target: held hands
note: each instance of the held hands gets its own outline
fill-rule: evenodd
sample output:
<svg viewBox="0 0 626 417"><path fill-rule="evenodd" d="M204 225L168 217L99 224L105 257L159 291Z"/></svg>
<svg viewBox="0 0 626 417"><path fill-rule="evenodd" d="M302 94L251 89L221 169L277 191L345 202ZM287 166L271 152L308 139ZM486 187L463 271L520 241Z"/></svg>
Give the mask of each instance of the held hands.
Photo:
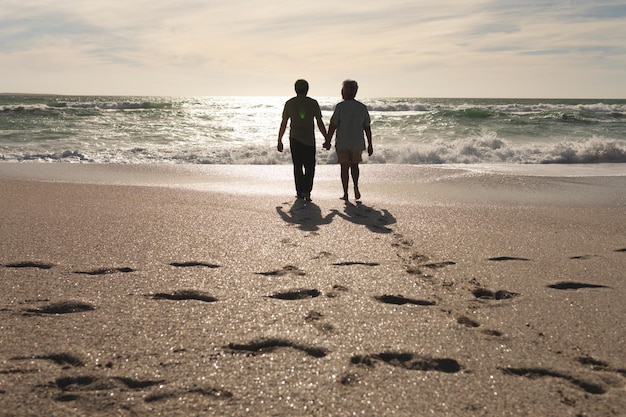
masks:
<svg viewBox="0 0 626 417"><path fill-rule="evenodd" d="M322 146L325 150L330 150L331 146L332 133L328 132L324 134L325 141Z"/></svg>

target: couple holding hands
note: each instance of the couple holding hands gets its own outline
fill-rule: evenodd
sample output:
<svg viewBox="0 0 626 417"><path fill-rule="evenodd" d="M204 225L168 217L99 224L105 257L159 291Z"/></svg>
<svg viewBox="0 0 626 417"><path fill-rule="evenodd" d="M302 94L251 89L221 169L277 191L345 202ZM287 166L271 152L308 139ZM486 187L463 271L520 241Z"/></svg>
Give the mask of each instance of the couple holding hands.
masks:
<svg viewBox="0 0 626 417"><path fill-rule="evenodd" d="M362 153L367 148L368 155L372 156L373 151L371 127L371 120L366 106L355 99L358 88L357 82L353 80L347 80L343 82L341 93L343 101L337 104L331 118L329 127L327 131L322 119L321 111L317 101L307 96L309 88L308 81L300 79L295 82L296 96L288 100L285 104L278 136L277 150L281 153L284 149L282 139L287 127L288 121L291 121L289 139L294 171L295 184L298 198L303 198L310 202L315 169L315 122L325 139L323 146L326 150L330 150L332 138L336 131L336 151L341 168L341 179L343 187L343 199L348 201L348 188L350 175L353 180L355 200L359 200L361 196L358 186L359 172L359 164L362 160ZM366 148L365 137L368 144Z"/></svg>

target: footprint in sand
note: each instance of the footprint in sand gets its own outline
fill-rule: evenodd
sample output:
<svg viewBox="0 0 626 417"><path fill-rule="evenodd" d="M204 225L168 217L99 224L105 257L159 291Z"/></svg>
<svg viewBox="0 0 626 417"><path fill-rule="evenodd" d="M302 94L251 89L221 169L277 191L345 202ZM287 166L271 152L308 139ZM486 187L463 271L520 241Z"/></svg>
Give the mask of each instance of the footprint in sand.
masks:
<svg viewBox="0 0 626 417"><path fill-rule="evenodd" d="M321 320L324 317L322 313L318 312L313 310L314 311L310 311L305 317L305 321L309 322L313 322Z"/></svg>
<svg viewBox="0 0 626 417"><path fill-rule="evenodd" d="M221 266L219 265L210 263L194 261L189 261L185 262L173 262L169 264L170 266L177 267L185 268L186 267L199 267L214 268L218 268Z"/></svg>
<svg viewBox="0 0 626 417"><path fill-rule="evenodd" d="M322 320L325 316L323 314L317 311L310 311L304 319L308 323L312 324L316 328L324 332L330 332L334 331L334 325L327 323L323 323Z"/></svg>
<svg viewBox="0 0 626 417"><path fill-rule="evenodd" d="M264 272L257 272L256 275L269 276L278 276L291 275L302 276L306 275L304 271L295 266L291 265L285 265L282 269Z"/></svg>
<svg viewBox="0 0 626 417"><path fill-rule="evenodd" d="M190 396L195 395L203 397L207 397L218 400L228 400L234 396L232 392L221 388L217 388L210 386L194 386L184 389L175 388L169 389L166 387L160 387L158 391L145 397L144 401L147 403L151 403L171 400L175 402L179 402L184 401L184 398Z"/></svg>
<svg viewBox="0 0 626 417"><path fill-rule="evenodd" d="M502 262L503 261L529 261L530 259L519 257L499 256L501 257L494 257L487 259L490 261Z"/></svg>
<svg viewBox="0 0 626 417"><path fill-rule="evenodd" d="M62 302L53 303L40 308L30 309L25 310L28 313L35 314L39 314L54 315L75 313L84 312L95 310L94 306L88 303L77 301L60 301Z"/></svg>
<svg viewBox="0 0 626 417"><path fill-rule="evenodd" d="M603 361L599 360L586 356L577 358L577 362L578 362L582 365L589 366L591 370L598 371L608 372L612 372L620 374L626 378L626 369L622 368L616 368Z"/></svg>
<svg viewBox="0 0 626 417"><path fill-rule="evenodd" d="M413 247L414 243L414 241L408 238L405 238L403 234L398 233L393 234L393 240L391 244L392 247L400 249L407 250Z"/></svg>
<svg viewBox="0 0 626 417"><path fill-rule="evenodd" d="M323 348L314 347L303 345L282 339L259 339L261 340L254 341L244 344L229 343L228 349L234 352L244 352L252 354L256 354L266 352L271 352L280 348L289 348L303 352L310 356L318 358L325 357L327 354L327 350Z"/></svg>
<svg viewBox="0 0 626 417"><path fill-rule="evenodd" d="M357 265L364 266L373 267L378 266L381 264L374 262L370 262L350 261L343 261L345 262L340 262L334 263L331 265L338 266L353 266Z"/></svg>
<svg viewBox="0 0 626 417"><path fill-rule="evenodd" d="M399 295L381 295L383 296L378 296L372 297L382 303L396 305L404 305L408 304L422 306L432 306L437 304L432 301L416 299L407 298L403 296Z"/></svg>
<svg viewBox="0 0 626 417"><path fill-rule="evenodd" d="M342 285L336 284L337 285L333 285L332 290L326 293L326 297L331 298L335 298L339 296L339 293L341 293L349 291L350 290L346 287Z"/></svg>
<svg viewBox="0 0 626 417"><path fill-rule="evenodd" d="M50 263L44 263L36 262L27 261L23 262L20 262L5 264L4 267L11 268L32 268L43 269L45 270L50 269L55 266L54 264Z"/></svg>
<svg viewBox="0 0 626 417"><path fill-rule="evenodd" d="M543 378L548 377L560 379L567 381L578 387L589 394L605 394L609 388L603 385L583 380L563 372L556 371L543 368L518 368L508 367L499 369L506 375L520 376L531 379Z"/></svg>
<svg viewBox="0 0 626 417"><path fill-rule="evenodd" d="M10 360L26 360L30 361L35 360L47 360L52 362L65 368L74 367L81 367L85 366L85 362L80 358L74 355L67 353L59 353L55 354L52 354L36 356L20 357L15 357Z"/></svg>
<svg viewBox="0 0 626 417"><path fill-rule="evenodd" d="M456 265L456 262L452 261L444 261L442 262L434 263L422 264L421 266L432 269L440 269L448 266L455 265Z"/></svg>
<svg viewBox="0 0 626 417"><path fill-rule="evenodd" d="M576 282L560 282L546 286L549 288L561 290L575 290L582 289L603 288L611 288L603 285L596 284L592 284Z"/></svg>
<svg viewBox="0 0 626 417"><path fill-rule="evenodd" d="M397 249L397 255L402 261L404 267L407 273L417 275L422 275L427 278L432 278L432 276L422 271L423 268L427 268L431 270L438 270L449 266L456 265L456 262L452 261L430 262L430 257L421 253L413 251L414 241L408 238L406 238L401 234L397 233L393 235L392 247Z"/></svg>
<svg viewBox="0 0 626 417"><path fill-rule="evenodd" d="M128 273L135 272L134 268L124 267L120 267L118 268L101 268L93 270L87 271L75 271L74 274L93 275L91 276L104 275L119 273Z"/></svg>
<svg viewBox="0 0 626 417"><path fill-rule="evenodd" d="M348 372L343 375L339 380L340 383L345 386L357 385L361 382L361 378L359 374L351 372Z"/></svg>
<svg viewBox="0 0 626 417"><path fill-rule="evenodd" d="M194 300L206 302L215 302L219 300L205 292L196 290L177 290L169 293L158 293L147 296L149 296L156 300L173 300L177 301L184 300Z"/></svg>
<svg viewBox="0 0 626 417"><path fill-rule="evenodd" d="M568 259L575 260L586 260L591 259L595 257L597 257L597 255L581 255L577 256L573 256Z"/></svg>
<svg viewBox="0 0 626 417"><path fill-rule="evenodd" d="M483 288L479 288L472 290L472 294L479 299L487 299L500 300L511 299L516 297L520 295L519 293L512 292L505 290L499 290L494 292L490 290Z"/></svg>
<svg viewBox="0 0 626 417"><path fill-rule="evenodd" d="M76 376L65 376L57 378L53 384L46 386L50 388L60 390L62 394L55 397L56 402L70 402L80 400L82 394L100 394L105 391L110 392L112 396L113 391L124 392L130 390L141 390L163 384L165 380L142 380L124 377L100 377L88 375L78 375Z"/></svg>
<svg viewBox="0 0 626 417"><path fill-rule="evenodd" d="M433 278L433 275L428 273L424 273L422 268L427 268L434 271L435 270L441 269L452 265L456 265L456 262L452 261L447 261L431 263L422 263L414 261L412 262L406 262L405 269L408 274L417 275L421 275L425 278ZM428 259L427 257L419 254L414 254L415 259Z"/></svg>
<svg viewBox="0 0 626 417"><path fill-rule="evenodd" d="M469 328L477 328L481 326L480 323L465 316L460 316L456 319L458 324L462 325ZM489 336L499 337L503 335L500 331L488 329L484 329L480 331Z"/></svg>
<svg viewBox="0 0 626 417"><path fill-rule="evenodd" d="M409 370L424 371L434 371L448 373L456 373L461 371L462 367L456 360L447 358L434 358L406 352L397 353L395 352L385 352L377 354L366 355L364 356L358 355L351 357L351 363L357 365L361 364L372 368L376 362L383 362L392 366Z"/></svg>
<svg viewBox="0 0 626 417"><path fill-rule="evenodd" d="M331 257L332 255L332 253L326 251L322 251L317 255L315 256L311 259L316 260Z"/></svg>
<svg viewBox="0 0 626 417"><path fill-rule="evenodd" d="M423 277L423 278L430 279L434 277L434 276L428 273L423 272L420 266L406 266L405 269L406 273L413 275L419 275Z"/></svg>
<svg viewBox="0 0 626 417"><path fill-rule="evenodd" d="M472 328L476 328L480 326L481 325L477 322L465 316L461 316L457 318L457 323L458 323L464 326Z"/></svg>
<svg viewBox="0 0 626 417"><path fill-rule="evenodd" d="M321 295L320 291L316 289L299 289L283 292L279 292L268 296L269 298L273 298L283 300L299 300L311 298L315 298Z"/></svg>
<svg viewBox="0 0 626 417"><path fill-rule="evenodd" d="M421 264L423 265L427 263L430 259L427 255L421 254L417 252L415 252L411 254L410 253L409 260L417 264ZM449 263L454 265L454 262Z"/></svg>

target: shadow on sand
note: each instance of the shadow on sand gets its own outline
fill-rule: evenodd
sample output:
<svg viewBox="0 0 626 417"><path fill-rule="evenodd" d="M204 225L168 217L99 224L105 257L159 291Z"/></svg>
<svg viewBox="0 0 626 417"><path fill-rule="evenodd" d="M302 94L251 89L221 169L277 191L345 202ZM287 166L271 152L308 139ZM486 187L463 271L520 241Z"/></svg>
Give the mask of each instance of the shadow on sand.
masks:
<svg viewBox="0 0 626 417"><path fill-rule="evenodd" d="M335 216L339 216L343 219L358 225L363 225L369 230L375 233L390 233L393 231L389 226L396 223L395 217L386 209L378 210L358 202L355 204L346 201L343 212L333 208L328 215L323 216L320 207L313 203L298 199L291 206L286 212L281 205L276 207L277 212L285 222L292 224L297 225L300 230L312 232L319 230L320 226L330 224Z"/></svg>
<svg viewBox="0 0 626 417"><path fill-rule="evenodd" d="M377 233L391 233L393 230L387 226L397 223L395 218L387 209L378 210L358 202L356 204L346 201L343 212L336 210L331 211L340 217L355 224L366 226L371 231Z"/></svg>
<svg viewBox="0 0 626 417"><path fill-rule="evenodd" d="M297 225L300 230L312 232L319 230L320 226L330 224L336 213L332 212L326 216L322 216L321 208L312 202L308 202L299 198L292 205L286 213L281 205L276 207L277 212L285 222Z"/></svg>

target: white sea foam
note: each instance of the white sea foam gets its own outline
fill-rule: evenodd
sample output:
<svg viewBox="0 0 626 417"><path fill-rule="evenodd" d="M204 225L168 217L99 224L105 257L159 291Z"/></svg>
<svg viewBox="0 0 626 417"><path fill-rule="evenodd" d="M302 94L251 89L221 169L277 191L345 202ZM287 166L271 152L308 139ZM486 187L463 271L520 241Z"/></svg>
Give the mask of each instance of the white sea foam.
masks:
<svg viewBox="0 0 626 417"><path fill-rule="evenodd" d="M365 156L364 163L390 164L456 164L511 163L533 164L548 163L573 164L586 163L626 163L626 144L615 141L597 138L588 142L559 142L555 144L534 143L512 146L505 141L497 139L466 139L449 142L438 141L430 144L405 144L389 146L383 143L375 145L375 152L371 157ZM291 163L288 147L284 153L278 153L273 146L245 145L247 146L217 149L197 149L178 150L138 148L100 150L92 153L73 149L45 152L0 153L0 160L9 161L71 162L89 163L144 163L161 162L181 164L231 164L270 165ZM332 164L337 162L335 152L319 149L317 153L318 164Z"/></svg>
<svg viewBox="0 0 626 417"><path fill-rule="evenodd" d="M0 160L100 163L247 164L287 164L291 162L289 152L278 153L275 148L284 97L216 97L210 98L13 96L0 96ZM626 100L519 100L378 98L364 100L372 114L375 154L364 163L395 164L461 164L506 163L539 164L626 163ZM327 124L338 98L319 98L324 119ZM320 164L336 163L334 152L327 152L319 148L317 159ZM318 132L318 146L323 140Z"/></svg>

